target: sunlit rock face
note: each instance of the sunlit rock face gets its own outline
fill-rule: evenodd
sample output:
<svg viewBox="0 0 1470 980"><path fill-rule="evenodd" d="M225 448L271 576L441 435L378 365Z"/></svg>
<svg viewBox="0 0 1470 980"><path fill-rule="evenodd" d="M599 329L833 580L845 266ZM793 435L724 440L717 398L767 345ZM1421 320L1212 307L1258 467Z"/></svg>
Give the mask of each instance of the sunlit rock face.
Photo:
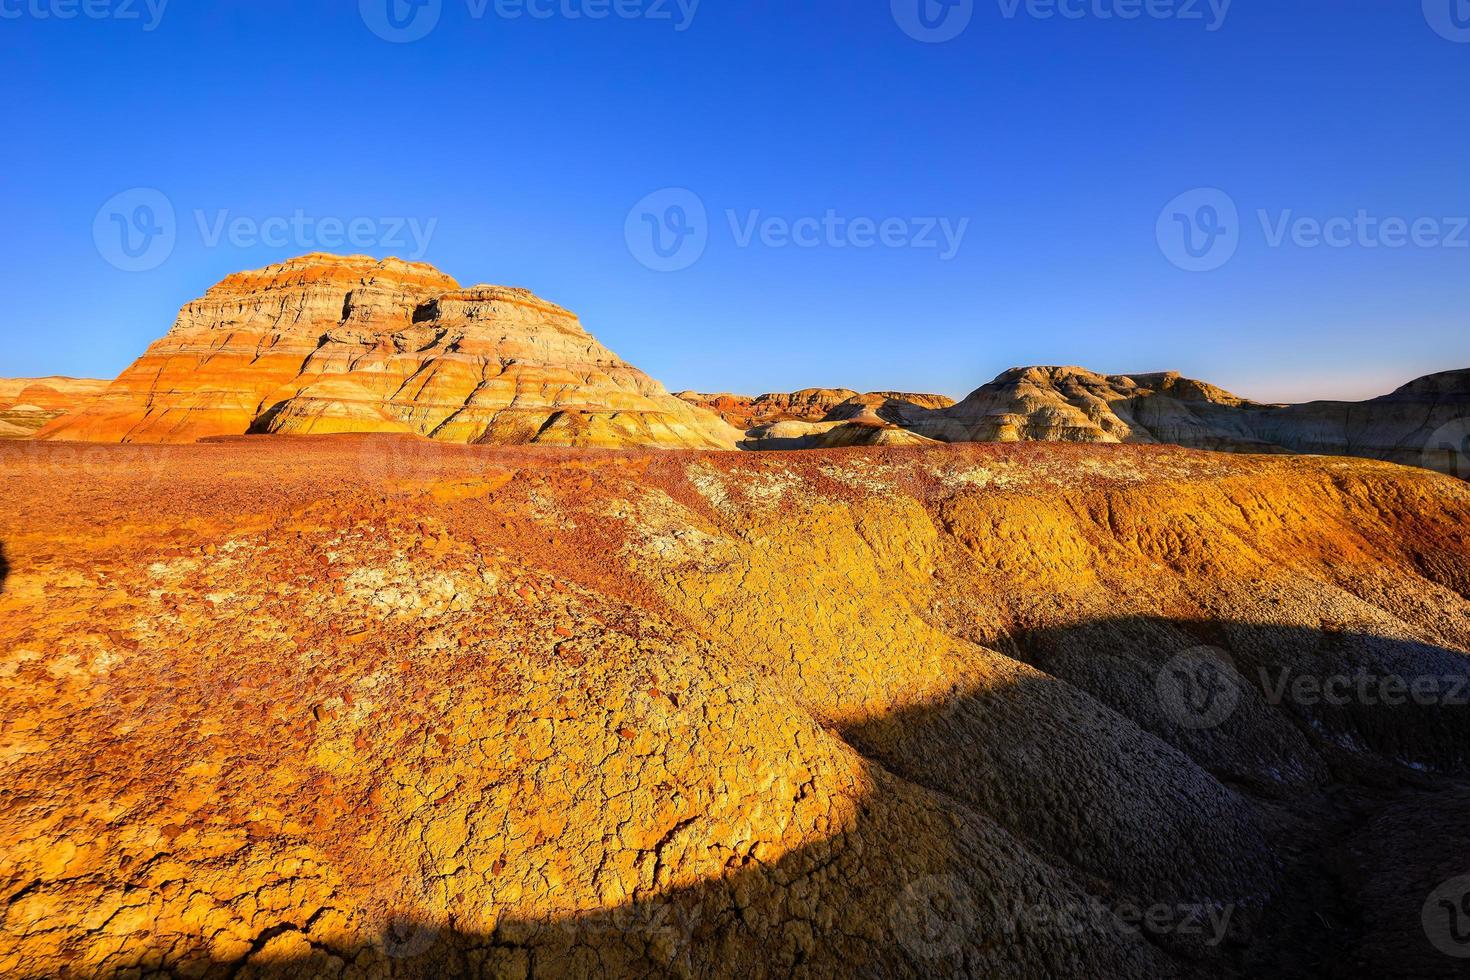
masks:
<svg viewBox="0 0 1470 980"><path fill-rule="evenodd" d="M1459 965L1425 940L1420 921L1429 888L1463 871L1470 718L1462 704L1271 697L1278 677L1429 677L1465 680L1470 649L1470 485L1432 473L1363 460L1210 454L1163 446L1040 444L856 448L795 454L627 452L461 445L406 437L338 435L311 439L227 439L189 445L0 444L0 882L5 886L0 973L7 977L914 977L1311 977L1324 961L1358 964L1364 976L1452 976ZM1185 686L1211 662L1210 687Z"/></svg>
<svg viewBox="0 0 1470 980"><path fill-rule="evenodd" d="M897 392L882 392L863 394L847 389L810 388L788 393L768 393L753 397L728 393L712 394L681 390L675 397L715 412L728 422L742 430L789 421L813 423L850 419L869 408L912 409L938 409L953 406L954 400L943 395Z"/></svg>
<svg viewBox="0 0 1470 980"><path fill-rule="evenodd" d="M260 270L231 276L182 309L174 326L95 401L43 429L40 439L116 442L192 442L204 437L252 433L311 434L354 432L411 433L445 441L613 447L733 448L737 434L716 417L669 395L660 384L622 360L586 332L573 314L522 289L488 286L461 289L453 279L422 263L314 254Z"/></svg>
<svg viewBox="0 0 1470 980"><path fill-rule="evenodd" d="M1289 452L1367 457L1470 476L1470 370L1450 371L1418 379L1385 396L1361 402L1322 401L1295 405L1267 405L1246 400L1215 386L1171 372L1129 375L1103 375L1078 367L1031 367L1009 370L952 407L930 412L904 412L901 423L916 433L944 441L1053 441L1095 443L1165 443L1210 450L1273 453Z"/></svg>

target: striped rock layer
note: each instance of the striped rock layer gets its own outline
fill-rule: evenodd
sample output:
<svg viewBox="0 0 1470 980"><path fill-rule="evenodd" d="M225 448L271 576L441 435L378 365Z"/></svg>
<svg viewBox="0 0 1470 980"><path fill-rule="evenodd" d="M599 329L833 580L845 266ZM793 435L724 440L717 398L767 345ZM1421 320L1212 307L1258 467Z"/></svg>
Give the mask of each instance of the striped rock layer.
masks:
<svg viewBox="0 0 1470 980"><path fill-rule="evenodd" d="M423 263L313 254L256 271L234 274L182 309L173 327L96 399L39 432L42 439L111 442L182 443L222 435L383 432L415 434L450 442L605 447L733 448L738 435L715 415L670 396L662 385L614 354L583 329L575 315L522 289L482 285L461 289L454 279Z"/></svg>

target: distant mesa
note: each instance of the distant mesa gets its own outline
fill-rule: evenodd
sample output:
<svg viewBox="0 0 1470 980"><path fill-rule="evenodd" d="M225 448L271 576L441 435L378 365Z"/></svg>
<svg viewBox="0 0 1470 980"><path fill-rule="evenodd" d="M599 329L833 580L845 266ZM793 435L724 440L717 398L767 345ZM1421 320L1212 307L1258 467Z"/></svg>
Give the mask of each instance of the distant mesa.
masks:
<svg viewBox="0 0 1470 980"><path fill-rule="evenodd" d="M1106 376L1077 367L1027 367L1007 371L951 408L909 416L906 426L915 433L946 442L1063 441L1085 443L1164 443L1199 449L1254 453L1293 453L1357 456L1463 473L1466 463L1454 450L1435 455L1430 440L1445 427L1470 418L1470 370L1451 371L1418 379L1390 394L1362 402L1321 401L1297 405L1267 405L1243 399L1217 387L1173 372Z"/></svg>
<svg viewBox="0 0 1470 980"><path fill-rule="evenodd" d="M943 395L821 387L755 396L684 391L676 395L596 341L570 312L523 289L485 285L466 288L427 264L314 254L231 276L182 309L172 329L113 383L55 378L0 382L0 438L183 443L211 437L252 434L399 433L458 443L533 444L569 447L787 450L964 442L1165 443L1204 450L1361 456L1470 476L1470 369L1430 375L1368 402L1256 403L1176 372L1106 375L1069 365L1012 368L957 403Z"/></svg>
<svg viewBox="0 0 1470 980"><path fill-rule="evenodd" d="M0 379L0 438L25 438L33 435L47 423L75 409L107 388L111 382L102 380L78 379L63 377L48 377L29 379Z"/></svg>
<svg viewBox="0 0 1470 980"><path fill-rule="evenodd" d="M733 449L740 434L714 415L673 397L656 381L622 360L586 332L572 313L523 289L484 285L463 289L450 277L423 263L312 254L259 270L231 275L181 311L173 328L95 399L39 431L40 439L115 442L183 443L221 435L374 432L415 434L449 442L571 446Z"/></svg>
<svg viewBox="0 0 1470 980"><path fill-rule="evenodd" d="M679 392L676 396L690 403L715 412L732 425L747 430L758 426L787 421L812 422L835 421L858 414L863 407L893 404L900 404L932 409L952 406L955 400L942 395L883 392L864 394L845 388L809 388L789 393L768 393L753 397L728 393L710 394L688 391Z"/></svg>

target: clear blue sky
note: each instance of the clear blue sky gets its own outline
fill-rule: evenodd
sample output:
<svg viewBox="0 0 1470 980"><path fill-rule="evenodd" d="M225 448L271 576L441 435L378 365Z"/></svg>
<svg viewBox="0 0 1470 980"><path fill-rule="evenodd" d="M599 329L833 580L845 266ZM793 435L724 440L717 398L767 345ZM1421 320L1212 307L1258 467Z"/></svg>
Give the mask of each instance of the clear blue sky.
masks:
<svg viewBox="0 0 1470 980"><path fill-rule="evenodd" d="M1223 22L1200 0L1202 19L1102 17L1130 0L1086 0L1082 18L1038 17L1008 0L975 0L970 24L948 43L920 43L902 29L918 0L703 0L689 21L675 0L616 0L641 17L566 18L615 0L542 0L552 18L473 16L481 0L443 0L436 27L420 41L391 44L370 31L355 0L171 1L153 30L146 0L0 0L0 50L10 87L0 111L6 146L0 198L8 229L0 244L6 298L0 375L114 375L169 326L179 306L228 273L312 250L316 233L287 232L284 242L211 241L197 219L320 218L437 221L423 257L462 281L522 285L576 310L599 339L673 388L758 392L816 385L966 392L1013 364L1077 363L1108 372L1178 369L1254 397L1284 399L1376 394L1422 373L1470 365L1470 247L1390 247L1272 245L1256 214L1434 221L1425 231L1454 238L1457 216L1470 216L1470 43L1447 12L1438 32L1417 0L1235 0ZM922 247L787 246L739 239L753 212L790 221L831 212L845 221L897 219L910 236L931 216L970 222L952 259ZM1221 188L1239 208L1238 251L1214 272L1186 272L1171 262L1157 232L1166 203L1193 188ZM135 187L159 189L178 213L172 252L155 269L126 273L105 260L93 230L104 201ZM662 188L688 188L707 210L707 249L689 268L661 273L640 263L626 233L633 205ZM85 2L114 17L53 16ZM407 247L338 248L383 256L414 251Z"/></svg>

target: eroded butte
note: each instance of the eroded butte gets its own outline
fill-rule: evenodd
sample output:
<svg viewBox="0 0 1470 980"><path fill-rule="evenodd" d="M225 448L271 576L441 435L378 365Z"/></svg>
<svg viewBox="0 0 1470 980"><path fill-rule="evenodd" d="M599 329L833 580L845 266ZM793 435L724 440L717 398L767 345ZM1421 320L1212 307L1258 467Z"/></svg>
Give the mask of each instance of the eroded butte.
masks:
<svg viewBox="0 0 1470 980"><path fill-rule="evenodd" d="M1223 456L1159 446L993 445L772 454L615 452L469 447L382 435L142 446L0 443L3 887L0 974L19 977L224 976L850 977L1011 976L1447 975L1460 965L1424 940L1420 910L1436 883L1463 872L1467 709L1443 704L1329 706L1267 697L1257 673L1465 676L1470 634L1470 485L1429 472L1349 459ZM1208 645L1233 663L1232 710L1204 725L1166 694L1178 657ZM1126 909L1196 910L1201 928L1152 932L1127 923Z"/></svg>

